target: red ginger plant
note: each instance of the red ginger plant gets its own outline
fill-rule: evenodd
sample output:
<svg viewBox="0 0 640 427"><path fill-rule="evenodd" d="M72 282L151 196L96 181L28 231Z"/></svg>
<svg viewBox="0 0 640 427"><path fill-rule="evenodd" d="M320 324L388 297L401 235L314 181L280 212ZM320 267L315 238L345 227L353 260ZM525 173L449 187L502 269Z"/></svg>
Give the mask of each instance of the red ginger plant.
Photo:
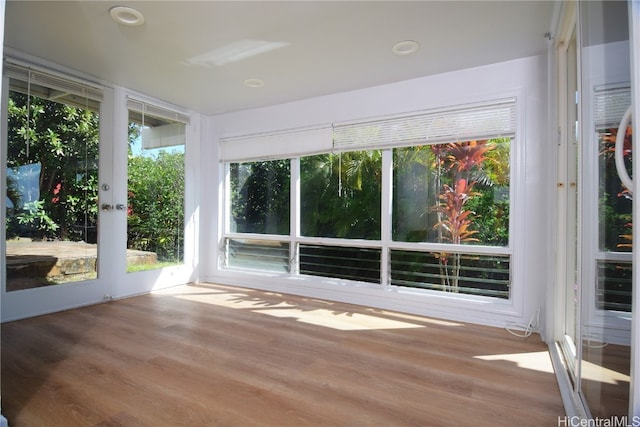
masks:
<svg viewBox="0 0 640 427"><path fill-rule="evenodd" d="M453 186L442 184L442 190L438 197L438 201L434 209L438 214L438 221L434 226L438 231L439 242L448 241L454 244L460 244L464 242L479 241L472 236L478 232L472 229L473 223L473 212L465 209L465 205L475 194L472 189L476 183L472 178L473 173L481 170L484 163L487 159L486 153L494 148L494 145L488 144L487 140L474 140L462 143L451 143L446 145L447 153L442 159L443 150L439 146L436 151L438 175L443 167L446 172L453 172ZM439 259L443 288L448 291L458 292L461 263L460 253L449 254L445 253L440 253L435 256ZM452 263L448 264L451 256Z"/></svg>
<svg viewBox="0 0 640 427"><path fill-rule="evenodd" d="M618 129L616 128L606 130L606 134L602 137L603 147L600 152L600 154L608 158L615 156L615 147ZM622 149L623 157L630 157L632 153L632 140L633 130L632 126L628 126L625 132ZM620 234L619 237L624 240L623 242L618 244L617 247L622 248L632 248L632 233L630 232L627 234ZM629 188L624 188L618 193L618 197L624 197L632 200L632 194ZM629 222L623 225L630 230L632 229L632 222Z"/></svg>

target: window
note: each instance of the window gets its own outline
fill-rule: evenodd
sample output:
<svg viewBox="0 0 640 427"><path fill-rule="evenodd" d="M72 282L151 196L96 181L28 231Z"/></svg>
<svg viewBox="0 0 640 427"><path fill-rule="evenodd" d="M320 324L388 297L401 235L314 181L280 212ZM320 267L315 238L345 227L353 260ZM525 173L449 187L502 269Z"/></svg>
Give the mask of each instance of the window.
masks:
<svg viewBox="0 0 640 427"><path fill-rule="evenodd" d="M230 239L226 239L226 245L225 249L226 257L225 265L232 267L236 267L278 272L288 272L290 255L289 250L289 245L288 241L268 240L244 239Z"/></svg>
<svg viewBox="0 0 640 427"><path fill-rule="evenodd" d="M510 274L510 257L497 255L479 255L460 253L451 254L447 253L391 250L391 284L399 286L482 295L503 298L509 298Z"/></svg>
<svg viewBox="0 0 640 427"><path fill-rule="evenodd" d="M616 139L620 120L631 101L629 87L625 85L597 89L594 94L594 118L598 148L598 181L597 185L598 235L598 249L595 261L596 279L596 305L597 309L631 312L632 278L631 248L632 222L632 200L630 192L623 186L616 169L614 156ZM624 133L623 151L627 172L631 175L632 130L630 126Z"/></svg>
<svg viewBox="0 0 640 427"><path fill-rule="evenodd" d="M509 172L510 138L477 140L444 144L425 145L394 149L393 224L393 240L398 241L509 246Z"/></svg>
<svg viewBox="0 0 640 427"><path fill-rule="evenodd" d="M509 247L509 178L510 138L500 138L407 147L394 149L393 168L394 173L393 190L392 237L394 241L460 245L476 245ZM504 297L509 295L509 258L467 254L465 250L434 246L431 253L398 251L391 251L391 283L400 286L419 287L454 292L474 293Z"/></svg>
<svg viewBox="0 0 640 427"><path fill-rule="evenodd" d="M129 99L128 171L127 192L128 199L127 212L127 269L128 273L182 264L184 260L184 206L186 128L189 118L177 113L133 99Z"/></svg>
<svg viewBox="0 0 640 427"><path fill-rule="evenodd" d="M381 250L376 248L342 247L338 246L322 245L300 244L300 273L310 275L377 283L381 282L380 272L381 256Z"/></svg>
<svg viewBox="0 0 640 427"><path fill-rule="evenodd" d="M239 163L232 163L230 167L231 205L231 217L230 232L249 233L287 235L290 231L290 162L285 160Z"/></svg>
<svg viewBox="0 0 640 427"><path fill-rule="evenodd" d="M99 88L6 62L3 68L9 82L7 141L6 247L7 277L7 291L89 280L97 278L98 173L100 105L102 94ZM72 251L77 257L72 261L59 256L60 251Z"/></svg>
<svg viewBox="0 0 640 427"><path fill-rule="evenodd" d="M290 142L296 153L287 154L284 143L275 135L222 140L220 157L227 162L226 230L223 242L224 266L363 282L375 286L419 289L470 294L507 299L511 297L512 253L510 242L511 182L511 160L515 137L515 99L509 99L464 108L446 109L374 121L333 126L330 147L326 143L326 131L291 133L283 134L282 139ZM276 157L265 161L259 157ZM303 143L309 135L311 143ZM251 153L259 153L251 160Z"/></svg>
<svg viewBox="0 0 640 427"><path fill-rule="evenodd" d="M381 202L381 150L371 150L340 153L328 153L300 158L301 194L301 232L302 236L333 237L351 239L370 239L379 240L381 236L380 222Z"/></svg>

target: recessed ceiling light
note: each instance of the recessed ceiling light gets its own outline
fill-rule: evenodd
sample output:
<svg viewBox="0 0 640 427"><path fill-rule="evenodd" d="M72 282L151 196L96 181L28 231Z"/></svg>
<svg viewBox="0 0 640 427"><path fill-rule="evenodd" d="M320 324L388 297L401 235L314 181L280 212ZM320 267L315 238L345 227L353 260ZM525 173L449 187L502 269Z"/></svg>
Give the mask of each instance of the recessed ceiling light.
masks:
<svg viewBox="0 0 640 427"><path fill-rule="evenodd" d="M244 80L244 84L246 87L255 88L263 87L264 85L264 81L260 79L252 78Z"/></svg>
<svg viewBox="0 0 640 427"><path fill-rule="evenodd" d="M129 7L123 6L115 6L110 9L109 12L112 18L117 22L123 25L130 26L138 26L144 24L144 17L141 12L135 9Z"/></svg>
<svg viewBox="0 0 640 427"><path fill-rule="evenodd" d="M392 48L392 52L396 55L401 56L405 56L410 55L416 52L419 47L419 43L415 41L411 40L406 40L396 43Z"/></svg>

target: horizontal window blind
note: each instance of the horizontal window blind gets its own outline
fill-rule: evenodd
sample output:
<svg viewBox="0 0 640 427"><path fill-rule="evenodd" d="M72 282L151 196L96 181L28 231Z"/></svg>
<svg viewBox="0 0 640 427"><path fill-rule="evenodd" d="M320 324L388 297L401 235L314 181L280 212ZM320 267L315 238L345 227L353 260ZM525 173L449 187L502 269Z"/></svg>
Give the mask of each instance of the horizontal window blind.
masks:
<svg viewBox="0 0 640 427"><path fill-rule="evenodd" d="M103 99L103 91L101 87L91 84L70 78L66 78L59 75L42 70L14 63L7 60L4 64L3 74L9 78L9 88L13 91L34 96L52 101L88 109L94 111L98 111L100 103Z"/></svg>
<svg viewBox="0 0 640 427"><path fill-rule="evenodd" d="M143 115L145 119L145 123L154 126L153 118L157 119L161 119L165 121L182 123L188 125L190 122L190 116L176 111L155 105L130 97L128 97L127 106L131 116L131 113L136 113L141 123Z"/></svg>
<svg viewBox="0 0 640 427"><path fill-rule="evenodd" d="M5 62L4 67L4 74L10 78L29 83L35 87L42 87L50 89L50 97L61 96L65 94L69 94L84 97L98 101L102 101L102 92L101 88L90 85L86 83L64 78L44 71L29 68L9 62Z"/></svg>
<svg viewBox="0 0 640 427"><path fill-rule="evenodd" d="M141 132L141 137L142 147L146 149L169 147L183 145L186 143L186 124L177 122L153 127L144 127Z"/></svg>
<svg viewBox="0 0 640 427"><path fill-rule="evenodd" d="M270 134L263 134L247 136L220 138L220 160L227 162L256 161L260 160L283 159L332 151L332 130L329 126L325 128L300 130Z"/></svg>
<svg viewBox="0 0 640 427"><path fill-rule="evenodd" d="M611 127L617 127L627 109L631 104L631 92L629 86L617 86L619 87L599 88L595 89L593 106L594 122L596 129L601 129Z"/></svg>
<svg viewBox="0 0 640 427"><path fill-rule="evenodd" d="M470 105L422 112L414 114L350 124L334 126L334 149L344 151L438 143L463 141L474 139L485 139L501 137L514 137L516 132L516 98L509 98L476 105Z"/></svg>

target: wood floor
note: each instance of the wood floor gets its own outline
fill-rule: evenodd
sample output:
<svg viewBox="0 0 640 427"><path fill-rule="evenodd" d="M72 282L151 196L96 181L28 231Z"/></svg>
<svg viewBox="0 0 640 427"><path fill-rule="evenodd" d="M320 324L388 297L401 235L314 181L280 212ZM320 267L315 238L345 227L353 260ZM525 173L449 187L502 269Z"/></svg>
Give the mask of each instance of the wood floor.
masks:
<svg viewBox="0 0 640 427"><path fill-rule="evenodd" d="M545 346L536 335L525 340L498 329L437 320L299 297L213 285L194 285L2 325L2 410L11 427L104 426L546 426L557 425L559 416L564 416L560 395Z"/></svg>

